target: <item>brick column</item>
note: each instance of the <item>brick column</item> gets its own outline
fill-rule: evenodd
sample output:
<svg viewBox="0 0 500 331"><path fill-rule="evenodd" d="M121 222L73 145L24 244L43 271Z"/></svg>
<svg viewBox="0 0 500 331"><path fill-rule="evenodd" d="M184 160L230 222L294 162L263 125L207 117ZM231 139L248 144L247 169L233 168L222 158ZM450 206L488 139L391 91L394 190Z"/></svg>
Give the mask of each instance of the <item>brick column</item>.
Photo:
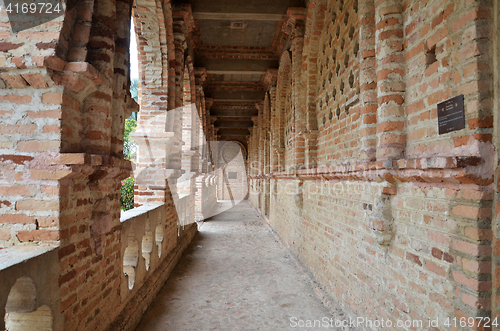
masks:
<svg viewBox="0 0 500 331"><path fill-rule="evenodd" d="M138 151L137 156L136 181L135 194L135 203L137 206L145 204L160 204L165 203L168 196L168 191L175 195L176 187L169 187L167 183L169 176L180 176L180 170L168 169L169 156L172 152L172 147L175 140L180 140L180 136L175 136L174 132L166 132L165 128L168 119L166 106L167 93L167 89L160 89L148 90L143 88L141 102L141 110L138 115L138 125L135 133L131 134L136 142Z"/></svg>
<svg viewBox="0 0 500 331"><path fill-rule="evenodd" d="M175 55L175 110L183 106L183 89L182 89L184 81L184 58L185 50L187 47L184 34L176 31L181 31L184 25L184 21L174 21L174 33ZM175 112L170 112L168 116L167 127L167 131L174 132L176 136L182 137L182 113L180 110ZM181 160L180 156L182 152L181 140L177 138L172 146L171 158L169 160L169 168L174 169L181 169Z"/></svg>
<svg viewBox="0 0 500 331"><path fill-rule="evenodd" d="M373 0L359 0L359 7L360 41L360 78L360 137L360 160L365 161L374 161L376 158L377 134L377 110L378 106L377 99L377 74L376 70L377 64L375 44L375 6Z"/></svg>
<svg viewBox="0 0 500 331"><path fill-rule="evenodd" d="M271 147L270 152L271 172L283 171L279 167L280 154L283 154L283 149L279 145L279 132L280 118L276 104L277 102L277 90L276 85L270 89L271 103L271 118L270 120L271 126L270 130L271 134Z"/></svg>
<svg viewBox="0 0 500 331"><path fill-rule="evenodd" d="M169 86L156 86L157 81L150 81L152 87L143 86L141 97L141 111L139 112L138 125L136 132L132 135L137 143L138 151L135 194L135 202L137 206L144 204L164 204L173 206L173 202L178 199L176 182L181 173L182 112L178 109L182 104L182 88L184 77L184 55L185 37L180 33L175 33L174 39L175 51L168 54L171 61L169 68ZM176 24L176 28L182 30L182 22Z"/></svg>
<svg viewBox="0 0 500 331"><path fill-rule="evenodd" d="M196 100L199 105L198 111L199 117L199 121L196 121L196 130L200 130L197 133L197 154L193 163L193 167L197 170L198 174L195 179L195 184L196 188L195 193L195 221L203 220L203 215L205 211L205 200L209 198L210 193L207 189L206 182L210 175L210 172L207 165L208 163L207 158L208 152L207 133L205 100L203 87L198 85L196 87ZM210 208L212 206L206 206Z"/></svg>
<svg viewBox="0 0 500 331"><path fill-rule="evenodd" d="M264 104L264 132L263 141L264 147L263 170L263 174L268 174L270 171L270 127L271 111L270 94L266 93Z"/></svg>
<svg viewBox="0 0 500 331"><path fill-rule="evenodd" d="M264 176L268 174L270 170L270 141L269 137L270 121L270 115L271 110L270 101L270 94L266 93L264 104L264 135L262 141L264 145L263 171ZM264 201L262 209L263 214L267 215L269 210L269 201L270 193L269 180L266 176L262 181L262 189L263 197Z"/></svg>
<svg viewBox="0 0 500 331"><path fill-rule="evenodd" d="M86 153L107 154L111 152L111 131L113 91L111 85L103 84L99 90L87 97L84 106L84 111L83 122L87 124L83 129L84 137L82 144ZM110 17L116 17L116 6L112 0L103 0L101 4L93 7L93 21L89 43L87 58L90 63L104 75L108 80L113 81L114 69L114 54L115 45L114 34L115 36L114 26L105 23Z"/></svg>
<svg viewBox="0 0 500 331"><path fill-rule="evenodd" d="M248 158L251 171L250 174L252 177L258 175L258 164L256 167L255 161L258 161L258 153L257 153L259 142L257 135L258 129L256 122L257 122L257 117L253 115L252 120L254 123L254 127L250 129L250 140L248 145L249 147L249 156ZM254 177L250 180L249 189L249 197L256 208L259 208L258 197L258 180Z"/></svg>
<svg viewBox="0 0 500 331"><path fill-rule="evenodd" d="M304 168L305 160L305 138L303 134L306 128L305 109L305 87L301 79L303 56L305 26L303 20L296 20L294 32L295 36L292 43L292 58L293 100L295 111L295 139L293 155L294 153L294 169L300 169Z"/></svg>
<svg viewBox="0 0 500 331"><path fill-rule="evenodd" d="M256 108L258 109L257 132L257 137L258 142L257 151L258 155L256 159L259 163L258 164L260 174L263 174L264 168L264 152L265 148L264 139L265 132L264 123L265 122L264 117L264 106L263 102L256 102Z"/></svg>
<svg viewBox="0 0 500 331"><path fill-rule="evenodd" d="M249 157L249 161L254 162L256 162L256 164L252 166L252 164L250 164L252 167L252 176L255 176L259 174L260 166L258 163L259 159L259 148L260 144L259 135L259 116L252 116L252 120L254 124L254 125L251 131L251 150L250 148L251 154L251 160Z"/></svg>
<svg viewBox="0 0 500 331"><path fill-rule="evenodd" d="M279 167L279 171L288 171L286 156L286 152L293 153L293 149L286 150L286 112L292 110L286 109L288 93L290 93L293 97L293 87L290 87L290 82L293 82L291 55L289 51L285 51L281 56L279 67L277 83L276 108L275 112L277 117L276 126L274 130L271 131L276 134L276 146L277 146L275 150Z"/></svg>
<svg viewBox="0 0 500 331"><path fill-rule="evenodd" d="M403 5L401 0L378 0L375 4L376 34L377 92L378 109L377 134L378 141L376 155L379 160L403 158L406 139L404 133L405 120L404 115L404 103L405 85L404 78L405 70L403 48Z"/></svg>
<svg viewBox="0 0 500 331"><path fill-rule="evenodd" d="M305 103L306 131L304 134L305 144L305 168L309 169L317 167L317 146L318 126L317 113L318 109L317 88L320 80L318 55L319 51L319 41L325 25L325 15L328 3L325 1L323 2L309 2L308 14L309 16L306 22L306 28L308 32L304 38L304 50L302 67L303 75L305 75L304 82Z"/></svg>
<svg viewBox="0 0 500 331"><path fill-rule="evenodd" d="M257 108L259 112L259 116L258 135L257 139L258 139L258 162L259 167L258 176L262 176L264 173L264 162L265 154L264 156L265 146L265 139L266 131L265 133L264 102L260 101ZM256 181L258 193L258 201L259 199L258 205L262 212L263 208L264 192L262 189L263 188L262 181L262 177L259 177Z"/></svg>

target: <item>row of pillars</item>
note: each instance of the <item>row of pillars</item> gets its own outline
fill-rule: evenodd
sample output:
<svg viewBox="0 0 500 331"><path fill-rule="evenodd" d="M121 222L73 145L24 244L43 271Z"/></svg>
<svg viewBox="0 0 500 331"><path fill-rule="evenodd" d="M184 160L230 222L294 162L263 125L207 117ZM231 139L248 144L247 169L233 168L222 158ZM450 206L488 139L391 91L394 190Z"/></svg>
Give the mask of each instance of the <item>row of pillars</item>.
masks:
<svg viewBox="0 0 500 331"><path fill-rule="evenodd" d="M169 52L168 66L162 69L168 73L168 80L162 82L162 86L150 88L146 85L141 87L141 110L139 114L137 130L133 135L138 147L135 194L135 205L152 204L164 204L172 207L182 196L191 195L188 209L196 211L189 214L193 217L187 223L203 218L203 188L213 169L212 152L209 142L216 139L214 126L210 121L209 110L213 101L205 97L203 85L206 78L206 69L193 67L192 55L188 44L186 24L183 19L173 19L173 51Z"/></svg>

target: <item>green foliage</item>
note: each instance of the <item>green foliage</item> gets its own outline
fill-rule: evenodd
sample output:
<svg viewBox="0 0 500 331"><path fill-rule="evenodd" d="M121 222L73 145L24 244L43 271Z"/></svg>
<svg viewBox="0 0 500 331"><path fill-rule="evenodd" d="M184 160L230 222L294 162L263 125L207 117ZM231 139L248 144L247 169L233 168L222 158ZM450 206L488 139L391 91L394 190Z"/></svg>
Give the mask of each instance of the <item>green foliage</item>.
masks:
<svg viewBox="0 0 500 331"><path fill-rule="evenodd" d="M130 90L132 98L137 102L138 102L138 78L133 78L132 77L131 82Z"/></svg>
<svg viewBox="0 0 500 331"><path fill-rule="evenodd" d="M137 123L134 119L130 118L125 121L124 143L124 147L123 154L124 152L124 157L128 159L132 159L135 158L136 154L136 144L134 140L130 137L130 133L135 131L137 124Z"/></svg>
<svg viewBox="0 0 500 331"><path fill-rule="evenodd" d="M125 133L124 137L125 139L129 139L129 136L131 132L134 132L137 126L137 121L132 118L128 118L130 119L126 119L125 124Z"/></svg>
<svg viewBox="0 0 500 331"><path fill-rule="evenodd" d="M128 178L124 180L123 180L121 185L121 196L120 201L121 205L121 209L125 211L134 208L134 182L135 184L134 178Z"/></svg>

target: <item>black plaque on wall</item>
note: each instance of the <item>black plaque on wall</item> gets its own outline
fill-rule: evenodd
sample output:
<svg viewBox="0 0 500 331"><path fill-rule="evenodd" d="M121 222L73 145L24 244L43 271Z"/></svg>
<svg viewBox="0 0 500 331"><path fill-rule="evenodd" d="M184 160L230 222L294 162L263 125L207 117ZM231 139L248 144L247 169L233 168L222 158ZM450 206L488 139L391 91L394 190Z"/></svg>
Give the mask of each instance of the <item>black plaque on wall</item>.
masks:
<svg viewBox="0 0 500 331"><path fill-rule="evenodd" d="M460 130L465 128L464 100L464 95L459 95L459 96L452 98L440 103L437 105L438 119L439 133L440 135L454 131Z"/></svg>

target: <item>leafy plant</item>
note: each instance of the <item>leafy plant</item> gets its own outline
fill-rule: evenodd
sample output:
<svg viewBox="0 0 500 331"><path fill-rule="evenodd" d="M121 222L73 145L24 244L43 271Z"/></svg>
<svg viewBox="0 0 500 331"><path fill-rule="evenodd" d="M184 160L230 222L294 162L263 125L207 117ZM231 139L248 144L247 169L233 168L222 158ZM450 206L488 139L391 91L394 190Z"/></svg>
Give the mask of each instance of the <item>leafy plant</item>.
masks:
<svg viewBox="0 0 500 331"><path fill-rule="evenodd" d="M134 119L130 118L125 121L124 143L124 148L123 152L126 159L134 159L136 155L136 144L133 138L130 137L130 133L135 131L136 127L137 127L137 123Z"/></svg>
<svg viewBox="0 0 500 331"><path fill-rule="evenodd" d="M121 196L120 201L122 210L126 211L131 209L134 208L134 188L135 182L134 178L127 178L122 181L121 185Z"/></svg>
<svg viewBox="0 0 500 331"><path fill-rule="evenodd" d="M130 90L132 98L137 102L138 102L138 78L132 78L131 81Z"/></svg>

